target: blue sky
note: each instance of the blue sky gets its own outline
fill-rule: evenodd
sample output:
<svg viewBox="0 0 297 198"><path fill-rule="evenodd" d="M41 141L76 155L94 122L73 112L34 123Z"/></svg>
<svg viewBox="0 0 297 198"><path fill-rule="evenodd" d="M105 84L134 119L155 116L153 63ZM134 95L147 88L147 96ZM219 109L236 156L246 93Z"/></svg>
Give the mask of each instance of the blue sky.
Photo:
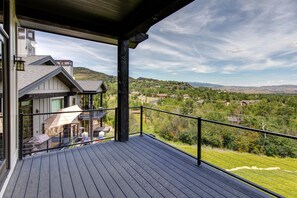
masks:
<svg viewBox="0 0 297 198"><path fill-rule="evenodd" d="M149 39L140 44L137 48L130 50L130 77L145 77L168 80L204 82L227 85L255 86L289 84L297 84L297 0L251 0L247 1L239 0L196 0L196 1L158 23L149 30ZM51 55L56 59L70 59L74 61L74 65L84 67L109 74L115 75L117 70L117 48L113 46L45 33L37 32L36 39L38 45L36 54L45 55Z"/></svg>

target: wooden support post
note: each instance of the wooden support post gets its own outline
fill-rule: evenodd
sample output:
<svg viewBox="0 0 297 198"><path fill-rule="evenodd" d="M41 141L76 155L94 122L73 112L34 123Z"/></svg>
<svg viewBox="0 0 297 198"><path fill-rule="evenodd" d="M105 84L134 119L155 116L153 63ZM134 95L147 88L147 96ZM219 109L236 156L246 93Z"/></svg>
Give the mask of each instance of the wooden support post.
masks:
<svg viewBox="0 0 297 198"><path fill-rule="evenodd" d="M91 136L91 140L93 140L93 109L94 111L93 102L93 94L90 94L89 100L90 108L91 111L89 112L90 114L89 127L89 131L90 129L89 133Z"/></svg>
<svg viewBox="0 0 297 198"><path fill-rule="evenodd" d="M102 109L103 105L103 94L101 91L100 96L100 106ZM104 126L103 125L103 120L104 119L100 118L100 127Z"/></svg>
<svg viewBox="0 0 297 198"><path fill-rule="evenodd" d="M70 135L69 133L70 129L70 125L68 124L66 125L64 125L63 130L63 140L66 140L67 137L69 140L69 144L71 140L70 139ZM69 103L70 97L68 96L64 96L64 108L65 108L69 107Z"/></svg>
<svg viewBox="0 0 297 198"><path fill-rule="evenodd" d="M119 39L118 42L118 140L124 142L122 141L127 141L129 138L129 40L125 40Z"/></svg>

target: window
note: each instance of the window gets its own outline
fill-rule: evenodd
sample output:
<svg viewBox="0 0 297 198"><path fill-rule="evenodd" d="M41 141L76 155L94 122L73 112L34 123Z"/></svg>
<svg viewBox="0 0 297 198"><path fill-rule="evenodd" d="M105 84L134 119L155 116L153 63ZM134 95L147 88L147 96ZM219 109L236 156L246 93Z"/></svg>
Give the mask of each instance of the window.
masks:
<svg viewBox="0 0 297 198"><path fill-rule="evenodd" d="M34 42L35 38L35 32L32 30L27 30L27 37L29 40L33 40Z"/></svg>
<svg viewBox="0 0 297 198"><path fill-rule="evenodd" d="M25 29L23 28L18 28L18 38L21 39L25 39Z"/></svg>
<svg viewBox="0 0 297 198"><path fill-rule="evenodd" d="M56 112L64 107L64 99L62 98L58 98L56 99L52 99L51 102L51 112Z"/></svg>

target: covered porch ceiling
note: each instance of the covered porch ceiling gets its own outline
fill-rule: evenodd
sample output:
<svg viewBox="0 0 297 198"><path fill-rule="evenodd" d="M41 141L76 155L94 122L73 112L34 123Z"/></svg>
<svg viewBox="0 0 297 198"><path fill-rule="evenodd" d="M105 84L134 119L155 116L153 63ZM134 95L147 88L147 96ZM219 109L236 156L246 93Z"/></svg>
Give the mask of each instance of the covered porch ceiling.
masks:
<svg viewBox="0 0 297 198"><path fill-rule="evenodd" d="M109 44L118 45L118 39L130 39L129 48L135 48L143 39L134 36L142 34L146 37L146 33L151 26L193 1L194 0L106 0L61 0L57 1L49 0L16 0L16 14L21 26L37 30L85 39Z"/></svg>

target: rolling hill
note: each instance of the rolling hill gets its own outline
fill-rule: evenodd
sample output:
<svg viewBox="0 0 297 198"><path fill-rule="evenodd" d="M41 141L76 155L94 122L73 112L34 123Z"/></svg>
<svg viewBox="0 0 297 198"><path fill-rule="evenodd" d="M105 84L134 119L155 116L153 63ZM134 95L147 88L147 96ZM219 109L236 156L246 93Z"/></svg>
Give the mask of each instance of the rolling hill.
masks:
<svg viewBox="0 0 297 198"><path fill-rule="evenodd" d="M297 94L297 85L287 85L265 86L258 87L250 86L247 87L243 86L226 86L215 84L196 82L189 82L188 84L189 86L198 87L205 87L214 89L218 90L222 90L230 92L250 93L275 94ZM74 75L76 80L102 80L106 82L107 83L112 83L117 81L117 77L103 73L91 70L87 68L81 67L74 67L74 71L73 69ZM163 84L165 81L161 80L146 78L141 77L137 79L134 79L130 77L130 80L136 81L141 84L144 81L151 81L155 83L158 83ZM179 82L170 81L166 81L167 83L171 83L175 84Z"/></svg>

